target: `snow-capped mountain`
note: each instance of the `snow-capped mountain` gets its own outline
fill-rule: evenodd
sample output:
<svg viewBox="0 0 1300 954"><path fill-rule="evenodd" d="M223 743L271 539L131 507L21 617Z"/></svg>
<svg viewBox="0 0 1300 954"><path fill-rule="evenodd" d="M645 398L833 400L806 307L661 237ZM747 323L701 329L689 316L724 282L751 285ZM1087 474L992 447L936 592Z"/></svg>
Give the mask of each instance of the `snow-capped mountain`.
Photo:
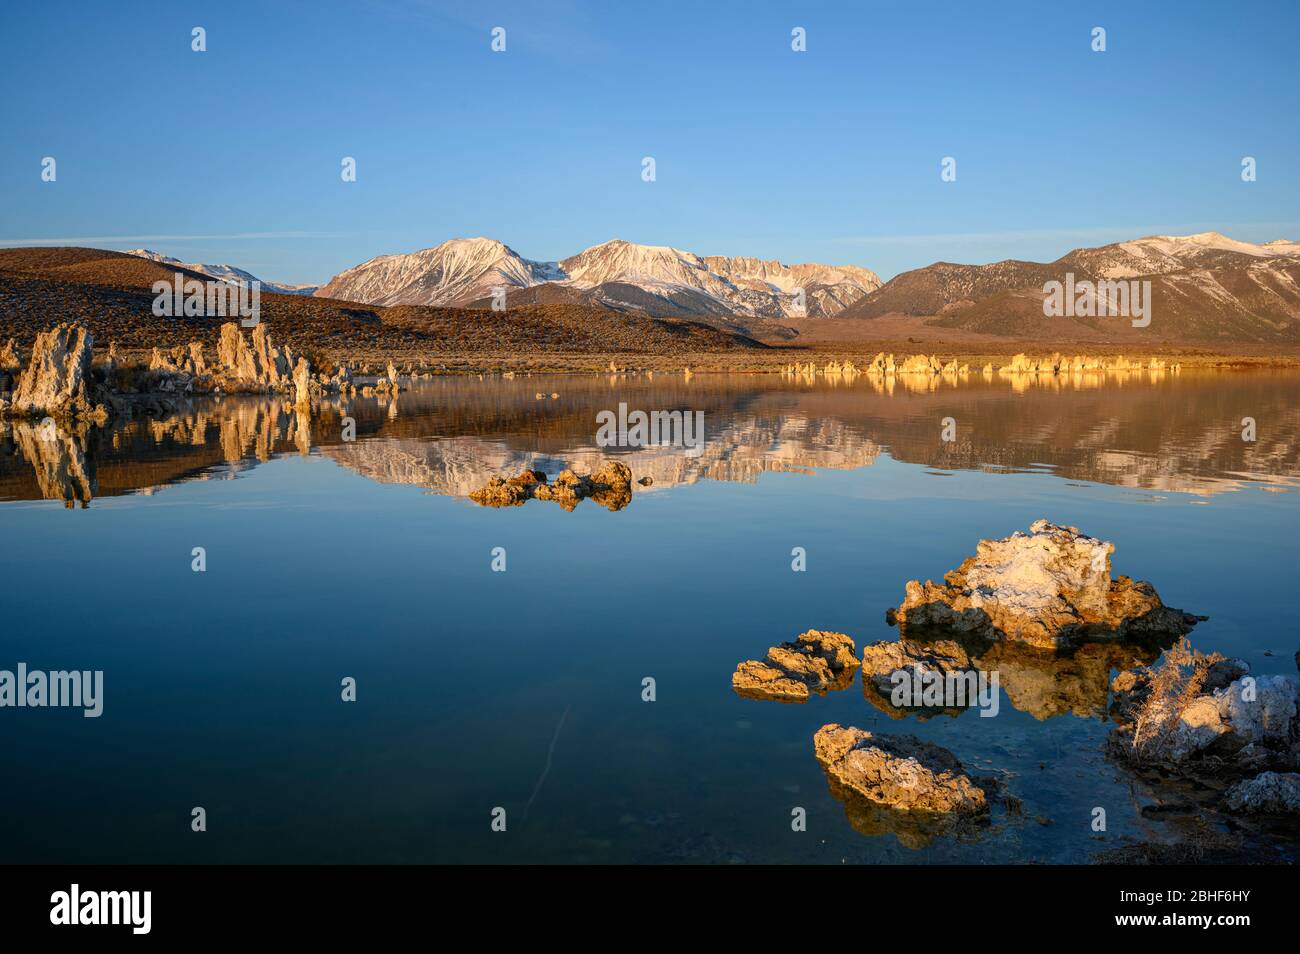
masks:
<svg viewBox="0 0 1300 954"><path fill-rule="evenodd" d="M499 241L481 237L450 240L432 248L413 253L381 256L338 274L314 293L318 296L382 305L412 304L425 305L460 305L491 297L493 286L523 288L562 278L555 264L530 261Z"/></svg>
<svg viewBox="0 0 1300 954"><path fill-rule="evenodd" d="M832 315L881 285L879 278L869 270L851 266L789 265L752 258L708 257L666 246L646 246L613 239L555 263L527 260L501 242L484 238L452 239L436 247L409 254L381 256L341 273L315 292L319 296L383 305L406 304L458 306L480 304L491 297L493 287L531 289L547 284L569 291L570 298L615 308L636 308L654 315L706 315L777 318Z"/></svg>
<svg viewBox="0 0 1300 954"><path fill-rule="evenodd" d="M132 249L125 253L152 260L166 266L188 269L221 281L233 284L248 284L254 281L258 281L262 290L273 293L295 295L312 295L319 286L287 284L260 279L245 270L226 264L187 263L148 249Z"/></svg>
<svg viewBox="0 0 1300 954"><path fill-rule="evenodd" d="M1281 239L1261 244L1251 243L1232 239L1220 233L1211 231L1184 236L1156 235L1094 248L1075 249L1061 259L1087 267L1096 277L1112 279L1177 272L1192 267L1209 267L1241 261L1240 255L1258 259L1275 258L1300 258L1300 242Z"/></svg>
<svg viewBox="0 0 1300 954"><path fill-rule="evenodd" d="M1050 335L1080 335L1085 340L1102 340L1119 332L1143 337L1143 333L1106 318L1061 319L1044 326L1043 291L1046 282L1073 280L1150 281L1154 334L1164 341L1294 341L1300 339L1300 243L1284 239L1258 244L1236 241L1213 231L1185 236L1153 236L1092 248L1077 248L1051 263L1010 260L983 265L964 265L942 262L900 274L844 311L841 317L873 319L890 315L930 316L933 327L1041 340Z"/></svg>

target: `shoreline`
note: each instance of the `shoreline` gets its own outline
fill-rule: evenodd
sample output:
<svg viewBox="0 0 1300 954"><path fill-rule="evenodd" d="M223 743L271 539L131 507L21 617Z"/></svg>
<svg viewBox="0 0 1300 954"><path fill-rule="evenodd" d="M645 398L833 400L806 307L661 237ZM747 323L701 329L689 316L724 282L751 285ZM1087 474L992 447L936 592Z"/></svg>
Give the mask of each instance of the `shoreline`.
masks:
<svg viewBox="0 0 1300 954"><path fill-rule="evenodd" d="M860 346L773 346L766 350L714 352L706 351L667 355L620 351L594 353L558 352L552 354L475 352L415 354L398 349L321 349L319 354L334 362L349 362L359 376L381 374L390 360L406 373L462 375L516 373L541 374L599 374L632 371L753 374L782 374L790 364L822 364L851 361L862 367L881 351L902 358L926 353L945 363L969 364L973 374L988 363L997 369L1020 352L1035 360L1057 353L1070 356L1077 352L1051 348L1029 349L1022 344L1010 344L998 349L923 349L916 343L906 345L874 343ZM1292 354L1262 354L1255 352L1209 352L1182 348L1154 349L1097 347L1086 352L1108 360L1157 358L1168 364L1179 364L1183 370L1300 370L1300 350ZM142 349L121 349L122 358L128 363L148 363L149 352Z"/></svg>

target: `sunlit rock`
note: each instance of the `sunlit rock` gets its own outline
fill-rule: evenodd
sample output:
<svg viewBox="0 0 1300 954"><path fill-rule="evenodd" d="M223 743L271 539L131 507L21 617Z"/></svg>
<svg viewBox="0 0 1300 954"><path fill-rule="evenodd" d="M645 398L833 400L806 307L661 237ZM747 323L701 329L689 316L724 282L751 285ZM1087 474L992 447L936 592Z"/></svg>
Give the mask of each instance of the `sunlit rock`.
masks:
<svg viewBox="0 0 1300 954"><path fill-rule="evenodd" d="M306 357L299 357L294 372L293 379L295 391L295 401L298 409L310 409L312 394L312 381L310 365Z"/></svg>
<svg viewBox="0 0 1300 954"><path fill-rule="evenodd" d="M1075 527L1058 526L1041 519L1032 525L1029 534L1018 532L1000 540L981 540L975 555L944 576L945 583L908 581L904 603L887 613L887 622L898 625L901 635L909 634L1017 641L1048 648L1095 640L1150 638L1182 635L1203 619L1163 605L1152 585L1123 576L1111 581L1110 562L1113 544L1084 535Z"/></svg>
<svg viewBox="0 0 1300 954"><path fill-rule="evenodd" d="M561 472L552 483L548 483L546 475L540 471L528 469L513 478L492 477L486 485L470 494L470 499L484 506L497 507L519 506L531 499L555 501L566 511L572 511L580 501L589 498L612 511L621 510L630 503L632 495L632 475L628 466L618 461L606 461L590 475L579 475L568 469Z"/></svg>
<svg viewBox="0 0 1300 954"><path fill-rule="evenodd" d="M811 630L798 636L795 641L769 648L765 661L749 660L739 664L732 677L732 685L737 693L748 698L804 702L811 692L821 693L846 688L850 684L859 665L853 640L846 634Z"/></svg>
<svg viewBox="0 0 1300 954"><path fill-rule="evenodd" d="M828 777L833 795L845 804L846 815L854 828L863 834L875 835L893 832L906 847L922 848L937 836L946 833L960 834L989 817L990 795L997 786L990 780L971 777L951 751L908 735L874 735L859 728L828 724L819 729L814 738L815 755Z"/></svg>
<svg viewBox="0 0 1300 954"><path fill-rule="evenodd" d="M104 418L108 415L102 405L96 406L92 400L93 380L91 376L93 353L93 338L87 329L78 324L61 324L37 336L27 368L21 375L12 400L11 413L31 416L43 414L61 418Z"/></svg>
<svg viewBox="0 0 1300 954"><path fill-rule="evenodd" d="M17 347L16 339L10 337L0 349L0 371L7 370L16 370L21 368L22 362Z"/></svg>
<svg viewBox="0 0 1300 954"><path fill-rule="evenodd" d="M1235 774L1267 768L1293 768L1300 753L1300 722L1297 718L1300 681L1289 675L1250 677L1245 662L1196 651L1185 638L1167 650L1157 666L1117 676L1112 685L1116 700L1111 710L1119 722L1107 741L1113 756L1137 768L1157 767L1192 776Z"/></svg>

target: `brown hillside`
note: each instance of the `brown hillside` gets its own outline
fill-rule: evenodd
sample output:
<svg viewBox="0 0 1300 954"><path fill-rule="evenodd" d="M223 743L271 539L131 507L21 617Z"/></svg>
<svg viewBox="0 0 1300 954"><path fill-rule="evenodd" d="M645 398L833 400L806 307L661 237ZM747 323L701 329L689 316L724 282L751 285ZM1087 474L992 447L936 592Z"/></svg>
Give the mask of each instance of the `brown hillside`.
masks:
<svg viewBox="0 0 1300 954"><path fill-rule="evenodd" d="M529 305L500 313L473 309L414 306L378 307L309 296L261 293L261 318L277 341L330 360L400 356L421 360L449 354L541 355L571 353L617 353L673 355L678 353L760 349L766 347L744 336L689 321L658 319L582 305ZM80 321L104 344L113 341L127 352L174 346L198 339L215 345L223 318L157 317L152 314L153 282L173 279L176 270L133 256L91 249L0 249L0 341L14 336L25 350L38 333L60 321Z"/></svg>
<svg viewBox="0 0 1300 954"><path fill-rule="evenodd" d="M66 247L46 248L16 248L0 249L0 273L19 273L63 281L119 287L150 287L159 280L173 281L177 270L188 278L204 280L208 277L186 269L170 268L141 257L118 252L88 248Z"/></svg>

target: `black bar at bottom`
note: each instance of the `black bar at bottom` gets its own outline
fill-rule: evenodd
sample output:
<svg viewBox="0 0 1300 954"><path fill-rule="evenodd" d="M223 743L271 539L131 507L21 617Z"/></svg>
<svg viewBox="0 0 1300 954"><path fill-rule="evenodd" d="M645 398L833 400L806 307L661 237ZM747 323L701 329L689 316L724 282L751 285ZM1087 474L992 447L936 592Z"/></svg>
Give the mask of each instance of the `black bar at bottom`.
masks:
<svg viewBox="0 0 1300 954"><path fill-rule="evenodd" d="M914 866L795 870L757 867L716 869L622 868L591 872L578 869L494 868L227 866L32 867L8 867L0 907L6 937L64 935L91 942L111 938L215 941L277 936L332 941L470 922L499 931L580 931L598 921L628 918L657 932L676 924L725 930L732 939L752 928L760 939L777 919L790 931L827 932L842 913L846 940L865 926L864 938L962 924L979 932L1043 930L1067 937L1114 936L1182 937L1191 932L1229 939L1262 930L1280 932L1294 922L1295 872L1288 867L960 867ZM118 920L115 925L73 922Z"/></svg>

